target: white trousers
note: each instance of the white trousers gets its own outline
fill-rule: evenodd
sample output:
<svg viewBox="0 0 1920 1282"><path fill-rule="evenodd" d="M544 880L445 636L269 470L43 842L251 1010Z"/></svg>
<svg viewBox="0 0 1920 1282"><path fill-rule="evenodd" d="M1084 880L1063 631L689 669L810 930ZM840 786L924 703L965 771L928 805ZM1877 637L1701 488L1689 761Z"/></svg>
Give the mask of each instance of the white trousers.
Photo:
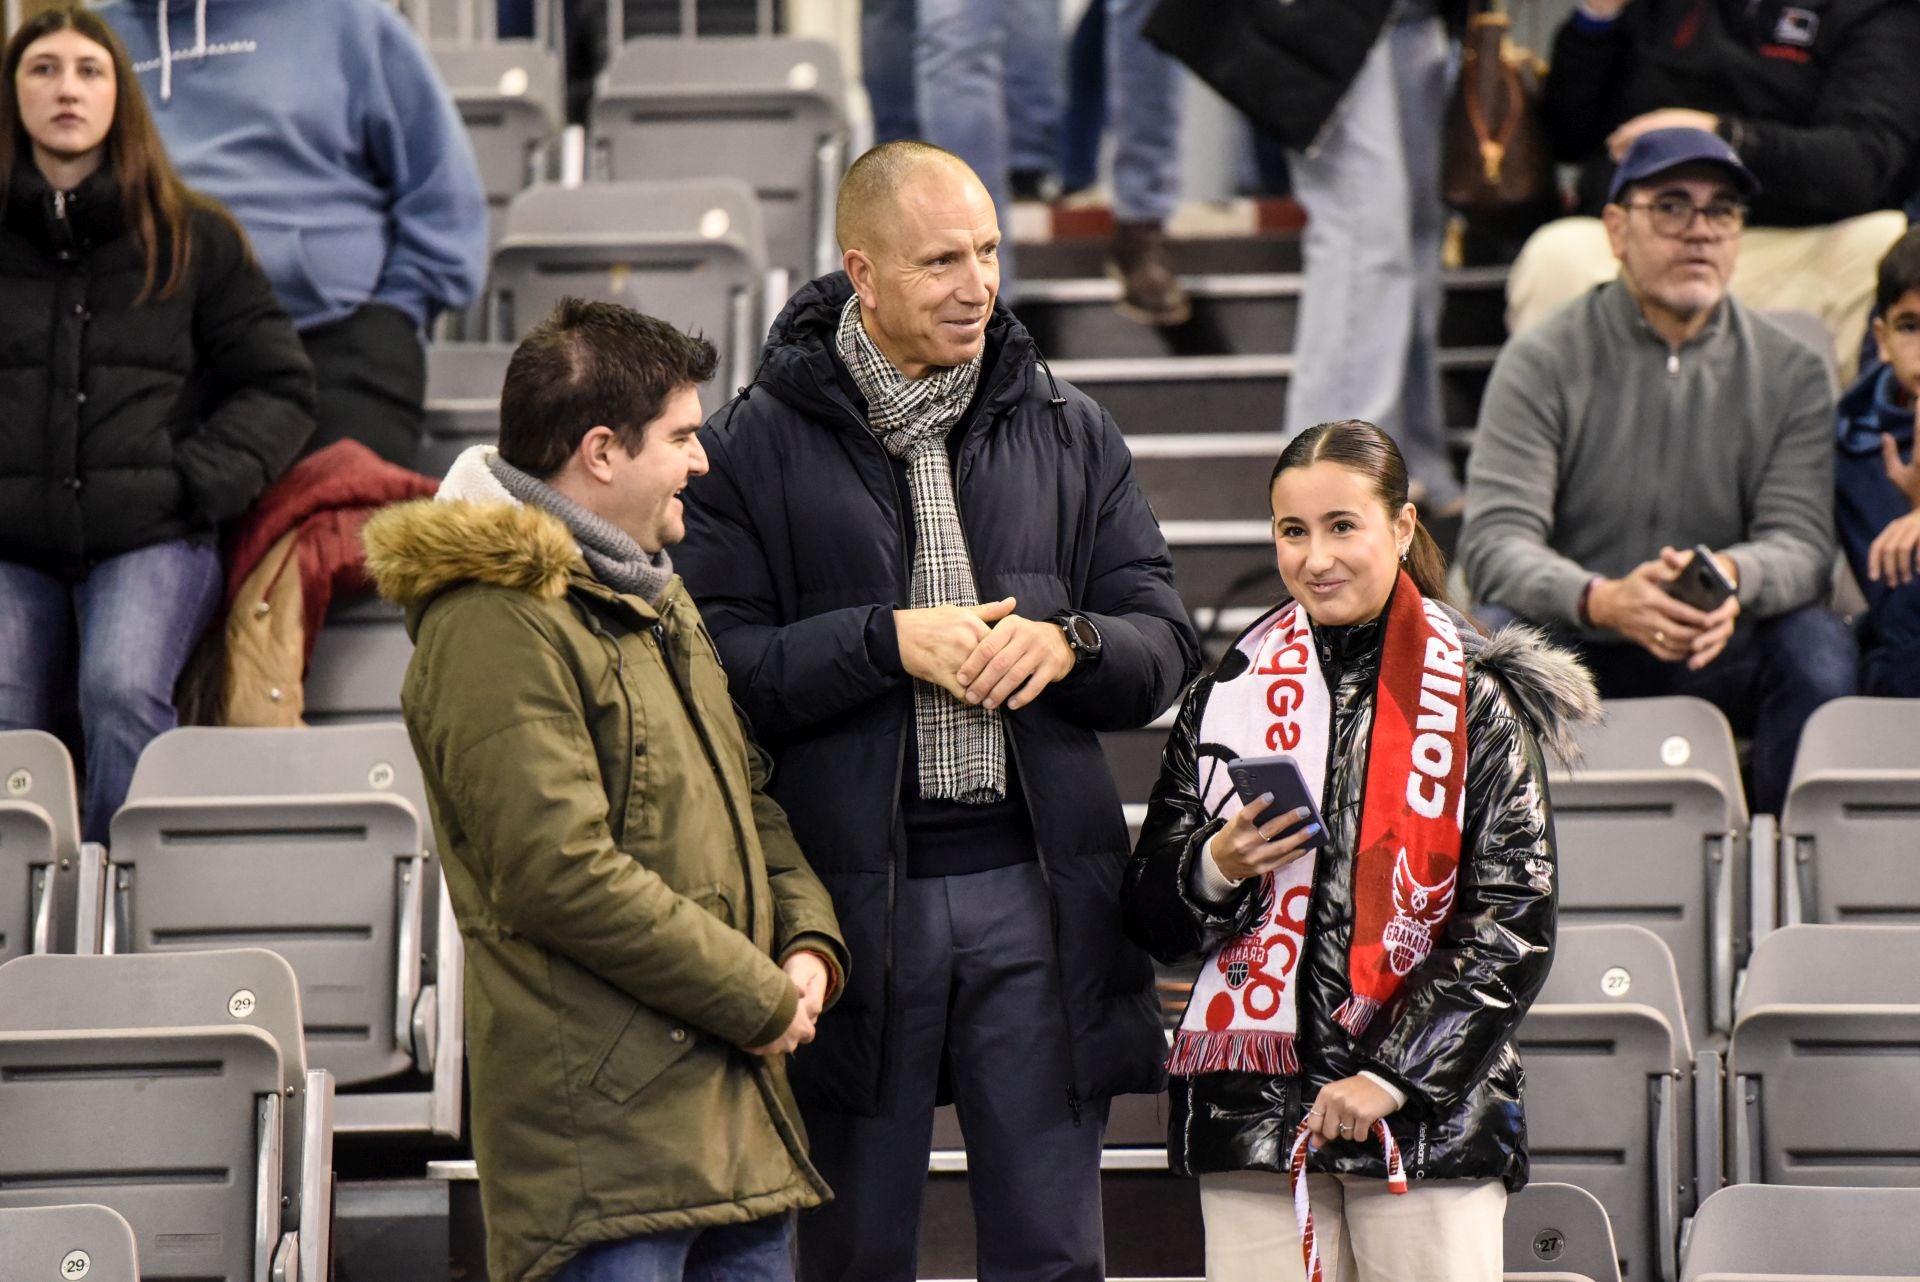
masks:
<svg viewBox="0 0 1920 1282"><path fill-rule="evenodd" d="M1383 1179L1310 1174L1307 1184L1326 1282L1501 1282L1503 1265L1502 1233L1507 1194L1501 1180L1415 1182L1406 1195L1393 1195ZM1304 1282L1305 1271L1288 1177L1268 1172L1234 1172L1199 1177L1208 1282Z"/></svg>
<svg viewBox="0 0 1920 1282"><path fill-rule="evenodd" d="M1897 211L1879 211L1827 225L1793 228L1749 227L1741 234L1738 257L1730 285L1733 294L1754 310L1800 310L1818 316L1832 337L1843 386L1852 381L1876 290L1878 261L1907 228L1905 215ZM1566 303L1619 274L1603 223L1592 217L1568 217L1548 223L1530 237L1516 259L1508 283L1508 329L1516 336Z"/></svg>

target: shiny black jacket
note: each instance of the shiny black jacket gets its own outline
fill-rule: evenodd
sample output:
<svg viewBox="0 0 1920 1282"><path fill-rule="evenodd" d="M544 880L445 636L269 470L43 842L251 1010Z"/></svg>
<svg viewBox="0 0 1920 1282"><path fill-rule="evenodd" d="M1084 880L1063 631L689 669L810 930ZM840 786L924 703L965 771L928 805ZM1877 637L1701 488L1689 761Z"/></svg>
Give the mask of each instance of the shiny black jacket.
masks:
<svg viewBox="0 0 1920 1282"><path fill-rule="evenodd" d="M891 611L909 604L911 506L905 485L867 425L865 400L833 349L833 334L852 287L839 272L804 285L775 323L756 384L718 412L701 436L711 468L685 491L686 535L672 555L711 630L734 694L776 762L771 786L815 872L830 891L853 961L845 993L792 1063L792 1078L803 1105L870 1115L889 1097L897 1016L893 1000L894 901L906 846L899 802L906 741L912 732L912 684L892 646ZM1128 852L1124 814L1096 732L1147 724L1199 670L1198 642L1174 587L1171 559L1117 426L1098 404L1045 370L1027 330L997 305L987 331L980 387L961 424L955 490L982 600L1016 597L1021 615L1041 619L1068 607L1090 617L1103 636L1103 655L1004 720L1049 889L1077 1095L1087 1099L1162 1089L1164 1048L1150 960L1122 935L1117 899Z"/></svg>
<svg viewBox="0 0 1920 1282"><path fill-rule="evenodd" d="M1412 1179L1499 1178L1516 1190L1527 1177L1521 1065L1509 1039L1547 976L1554 942L1556 855L1539 738L1564 751L1567 731L1599 711L1591 680L1576 662L1529 630L1514 628L1487 640L1461 619L1469 670L1466 824L1454 912L1430 957L1358 1041L1333 1021L1333 1014L1350 992L1346 968L1351 932L1351 880L1380 652L1380 622L1315 630L1320 662L1332 692L1332 742L1322 810L1328 833L1308 911L1307 939L1296 981L1300 1078L1217 1072L1172 1080L1168 1162L1178 1172L1193 1174L1252 1169L1283 1171L1292 1136L1317 1088L1367 1069L1407 1091L1408 1104L1389 1118ZM1197 960L1225 938L1249 928L1259 908L1254 881L1217 909L1189 890L1190 865L1224 821L1206 816L1196 787L1196 733L1209 698L1227 695L1245 671L1244 656L1230 650L1220 669L1197 682L1182 705L1123 890L1127 933L1165 964ZM1385 1178L1379 1145L1344 1142L1322 1147L1311 1169Z"/></svg>
<svg viewBox="0 0 1920 1282"><path fill-rule="evenodd" d="M0 220L0 472L0 558L77 580L102 559L178 538L213 539L216 525L239 516L289 466L313 429L314 378L305 350L236 225L214 208L190 207L191 264L172 296L139 301L146 260L122 212L113 173L105 165L69 193L55 193L30 161L14 168Z"/></svg>

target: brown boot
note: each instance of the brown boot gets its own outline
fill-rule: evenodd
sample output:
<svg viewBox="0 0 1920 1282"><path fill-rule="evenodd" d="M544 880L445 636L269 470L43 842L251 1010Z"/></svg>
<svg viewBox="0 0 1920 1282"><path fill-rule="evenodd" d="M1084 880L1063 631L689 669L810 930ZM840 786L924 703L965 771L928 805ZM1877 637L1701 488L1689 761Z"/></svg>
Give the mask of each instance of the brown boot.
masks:
<svg viewBox="0 0 1920 1282"><path fill-rule="evenodd" d="M1122 315L1140 323L1161 326L1184 325L1191 317L1191 301L1172 269L1164 227L1159 221L1117 221L1108 264L1108 273L1121 283L1122 291L1116 307Z"/></svg>

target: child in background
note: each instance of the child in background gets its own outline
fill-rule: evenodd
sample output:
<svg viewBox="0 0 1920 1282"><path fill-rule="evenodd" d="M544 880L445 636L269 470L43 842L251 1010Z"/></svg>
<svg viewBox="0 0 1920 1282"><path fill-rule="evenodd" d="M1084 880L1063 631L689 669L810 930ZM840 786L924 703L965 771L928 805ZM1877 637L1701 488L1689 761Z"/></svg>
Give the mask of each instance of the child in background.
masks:
<svg viewBox="0 0 1920 1282"><path fill-rule="evenodd" d="M1862 693L1886 697L1920 697L1920 463L1914 452L1916 415L1920 391L1920 227L1908 231L1886 254L1878 268L1877 317L1872 324L1879 358L1839 402L1836 472L1836 519L1841 543L1869 605L1862 636Z"/></svg>

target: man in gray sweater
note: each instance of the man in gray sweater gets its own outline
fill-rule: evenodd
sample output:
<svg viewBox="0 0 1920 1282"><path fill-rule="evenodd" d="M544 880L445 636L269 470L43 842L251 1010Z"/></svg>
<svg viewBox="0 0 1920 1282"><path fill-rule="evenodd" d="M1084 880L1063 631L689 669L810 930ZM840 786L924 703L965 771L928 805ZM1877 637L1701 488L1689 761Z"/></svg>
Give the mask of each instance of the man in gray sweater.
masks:
<svg viewBox="0 0 1920 1282"><path fill-rule="evenodd" d="M1753 805L1758 812L1779 812L1801 728L1816 706L1854 691L1857 654L1849 631L1823 604L1834 563L1831 382L1821 357L1726 294L1753 179L1724 141L1701 129L1666 129L1645 134L1617 170L1603 219L1622 272L1506 345L1483 401L1471 462L1461 556L1483 622L1518 618L1539 625L1582 652L1606 698L1690 694L1713 701L1754 744ZM1698 544L1736 591L1715 609L1696 609L1670 594Z"/></svg>

